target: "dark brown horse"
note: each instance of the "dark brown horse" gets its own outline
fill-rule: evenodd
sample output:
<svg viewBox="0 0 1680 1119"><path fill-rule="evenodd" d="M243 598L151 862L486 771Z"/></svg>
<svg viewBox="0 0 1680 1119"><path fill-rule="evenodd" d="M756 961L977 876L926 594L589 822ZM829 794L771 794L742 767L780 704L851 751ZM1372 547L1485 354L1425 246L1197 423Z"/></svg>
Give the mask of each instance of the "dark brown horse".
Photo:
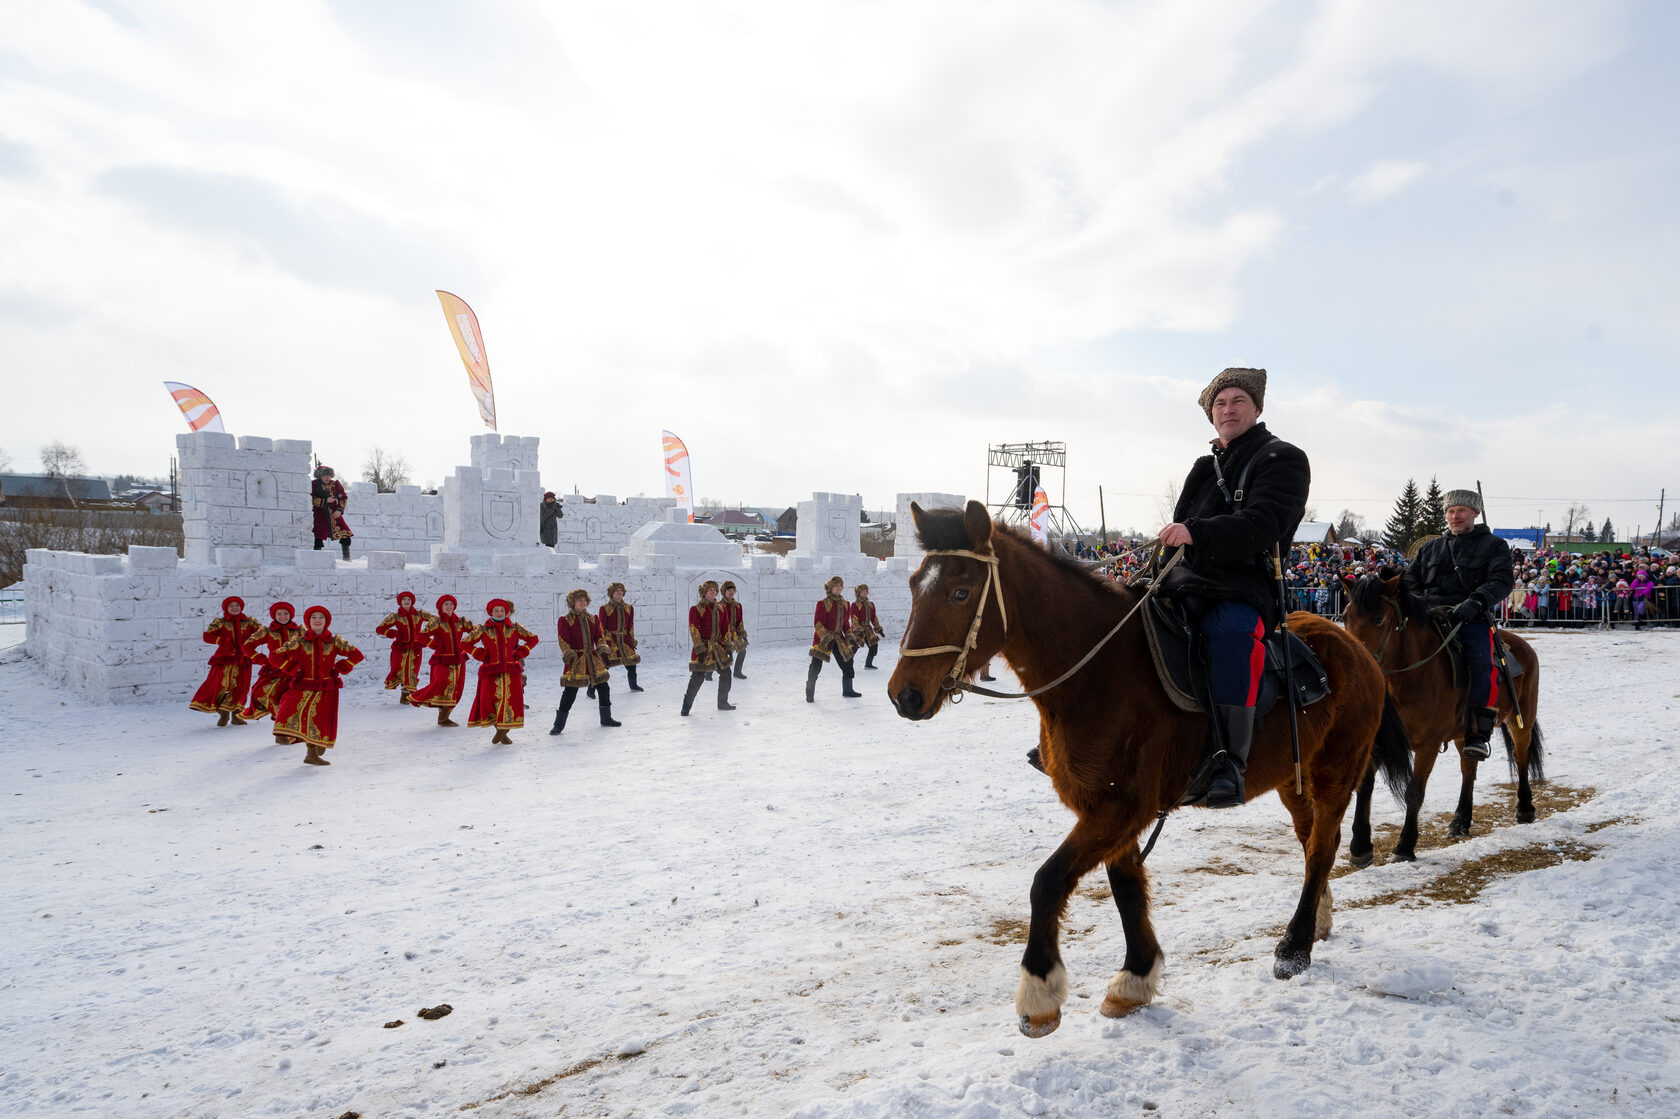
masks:
<svg viewBox="0 0 1680 1119"><path fill-rule="evenodd" d="M1140 856L1138 837L1161 809L1179 803L1201 755L1206 719L1173 707L1156 676L1139 619L1132 619L1075 675L1034 699L1041 715L1040 754L1059 797L1078 817L1071 832L1035 875L1031 890L1031 923L1016 1000L1021 1032L1037 1038L1057 1028L1068 985L1057 941L1067 901L1083 874L1104 863L1127 940L1123 968L1110 983L1101 1013L1119 1018L1154 999L1164 959L1150 922L1148 881ZM1139 602L1140 595L1052 555L1015 530L995 527L983 505L970 501L963 512L911 510L927 557L911 579L912 605L903 640L903 655L887 687L900 715L916 721L933 717L951 694L947 683L1001 653L1028 691L1050 683L1074 666ZM1410 755L1391 707L1386 714L1383 679L1370 655L1338 626L1298 613L1290 620L1323 662L1333 693L1299 713L1304 795L1295 792L1289 723L1281 708L1256 733L1245 779L1250 797L1276 789L1289 810L1307 862L1299 903L1275 952L1274 974L1287 979L1309 967L1313 943L1331 932L1329 874L1339 843L1341 819L1373 756L1373 743L1390 783L1404 782Z"/></svg>
<svg viewBox="0 0 1680 1119"><path fill-rule="evenodd" d="M1448 832L1455 836L1468 835L1472 824L1473 792L1479 762L1464 757L1465 725L1462 694L1454 688L1451 663L1422 599L1403 588L1398 570L1386 567L1381 574L1364 575L1357 581L1343 580L1348 604L1343 616L1346 627L1379 660L1416 756L1405 798L1406 818L1392 858L1415 862L1419 813L1440 745L1450 741L1458 744L1462 781L1459 801ZM1535 820L1530 782L1544 782L1543 739L1536 717L1539 687L1538 659L1531 646L1519 636L1500 631L1509 656L1523 667L1515 682L1515 696L1501 683L1497 718L1506 744L1509 763L1518 783L1516 819L1522 824ZM1370 825L1370 783L1359 791L1348 856L1353 865L1366 866L1373 860Z"/></svg>

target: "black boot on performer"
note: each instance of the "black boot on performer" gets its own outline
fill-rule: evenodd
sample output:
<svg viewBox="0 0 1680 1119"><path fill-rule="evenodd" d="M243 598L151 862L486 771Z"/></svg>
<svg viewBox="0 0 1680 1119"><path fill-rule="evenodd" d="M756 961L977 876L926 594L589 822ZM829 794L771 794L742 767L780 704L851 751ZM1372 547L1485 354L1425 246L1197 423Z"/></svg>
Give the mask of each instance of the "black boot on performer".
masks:
<svg viewBox="0 0 1680 1119"><path fill-rule="evenodd" d="M569 712L564 709L557 709L554 723L549 732L550 735L557 735L561 734L566 724L568 718Z"/></svg>
<svg viewBox="0 0 1680 1119"><path fill-rule="evenodd" d="M874 662L878 647L877 645L869 645L864 669L876 669L877 667Z"/></svg>
<svg viewBox="0 0 1680 1119"><path fill-rule="evenodd" d="M347 537L340 540L343 558L346 562L350 560L350 553L351 541Z"/></svg>
<svg viewBox="0 0 1680 1119"><path fill-rule="evenodd" d="M732 680L732 675L728 667L719 669L719 684L717 694L717 708L722 711L731 711L737 708L728 701Z"/></svg>
<svg viewBox="0 0 1680 1119"><path fill-rule="evenodd" d="M604 683L597 686L598 703L601 723L602 727L619 727L623 725L612 718L611 707L610 684Z"/></svg>
<svg viewBox="0 0 1680 1119"><path fill-rule="evenodd" d="M842 665L842 681L843 689L842 694L844 698L862 698L862 693L857 692L853 686L854 672L849 662Z"/></svg>
<svg viewBox="0 0 1680 1119"><path fill-rule="evenodd" d="M814 696L815 684L824 662L812 656L805 689L805 698L808 703L814 703Z"/></svg>
<svg viewBox="0 0 1680 1119"><path fill-rule="evenodd" d="M1495 723L1495 710L1482 707L1472 712L1468 721L1467 736L1462 751L1464 757L1474 761L1487 760L1491 754L1490 741Z"/></svg>
<svg viewBox="0 0 1680 1119"><path fill-rule="evenodd" d="M746 679L745 675L741 668L744 663L745 649L736 654L733 666L733 677L737 679Z"/></svg>
<svg viewBox="0 0 1680 1119"><path fill-rule="evenodd" d="M684 697L680 713L684 716L689 715L695 698L703 682L704 676L703 672L693 671L690 675L689 682Z"/></svg>
<svg viewBox="0 0 1680 1119"><path fill-rule="evenodd" d="M626 666L627 681L629 689L633 692L641 692L646 690L637 683L637 669L635 665Z"/></svg>
<svg viewBox="0 0 1680 1119"><path fill-rule="evenodd" d="M1252 740L1255 712L1250 706L1216 705L1214 717L1220 721L1226 746L1224 764L1214 775L1207 793L1207 807L1217 809L1241 806L1244 802L1244 777Z"/></svg>

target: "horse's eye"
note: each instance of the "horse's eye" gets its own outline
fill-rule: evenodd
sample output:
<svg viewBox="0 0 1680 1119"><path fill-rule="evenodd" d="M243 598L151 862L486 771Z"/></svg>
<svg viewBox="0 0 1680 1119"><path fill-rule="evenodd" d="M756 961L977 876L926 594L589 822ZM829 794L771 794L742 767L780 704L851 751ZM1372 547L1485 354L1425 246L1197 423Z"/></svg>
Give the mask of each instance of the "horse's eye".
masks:
<svg viewBox="0 0 1680 1119"><path fill-rule="evenodd" d="M954 604L965 601L969 594L968 588L958 588L950 595L950 602Z"/></svg>

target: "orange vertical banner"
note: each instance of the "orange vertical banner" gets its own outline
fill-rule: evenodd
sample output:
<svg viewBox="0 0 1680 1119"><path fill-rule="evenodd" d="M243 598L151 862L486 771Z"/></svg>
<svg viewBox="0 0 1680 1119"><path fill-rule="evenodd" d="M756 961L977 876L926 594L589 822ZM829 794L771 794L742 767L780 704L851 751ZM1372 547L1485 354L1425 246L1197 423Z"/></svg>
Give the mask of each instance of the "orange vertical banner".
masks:
<svg viewBox="0 0 1680 1119"><path fill-rule="evenodd" d="M690 458L686 446L680 438L668 431L662 431L663 455L667 496L677 499L686 509L688 522L692 523L694 519L693 489Z"/></svg>
<svg viewBox="0 0 1680 1119"><path fill-rule="evenodd" d="M483 423L493 430L497 429L495 398L486 351L476 315L465 301L447 291L437 290L438 295L451 333L468 375L471 390L477 403Z"/></svg>

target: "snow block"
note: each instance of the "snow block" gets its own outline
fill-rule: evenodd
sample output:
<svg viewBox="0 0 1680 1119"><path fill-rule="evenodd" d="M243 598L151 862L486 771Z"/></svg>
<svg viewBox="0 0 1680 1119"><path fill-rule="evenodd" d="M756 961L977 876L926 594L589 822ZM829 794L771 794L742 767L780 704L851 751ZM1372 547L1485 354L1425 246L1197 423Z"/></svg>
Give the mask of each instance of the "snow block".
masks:
<svg viewBox="0 0 1680 1119"><path fill-rule="evenodd" d="M366 555L368 569L372 571L382 571L403 570L406 565L406 553L399 551L369 551Z"/></svg>
<svg viewBox="0 0 1680 1119"><path fill-rule="evenodd" d="M527 556L522 554L497 554L492 557L492 570L496 575L501 576L523 577L527 570Z"/></svg>
<svg viewBox="0 0 1680 1119"><path fill-rule="evenodd" d="M301 572L318 571L332 571L336 565L333 553L324 550L319 550L299 548L295 550L295 561L297 569Z"/></svg>

